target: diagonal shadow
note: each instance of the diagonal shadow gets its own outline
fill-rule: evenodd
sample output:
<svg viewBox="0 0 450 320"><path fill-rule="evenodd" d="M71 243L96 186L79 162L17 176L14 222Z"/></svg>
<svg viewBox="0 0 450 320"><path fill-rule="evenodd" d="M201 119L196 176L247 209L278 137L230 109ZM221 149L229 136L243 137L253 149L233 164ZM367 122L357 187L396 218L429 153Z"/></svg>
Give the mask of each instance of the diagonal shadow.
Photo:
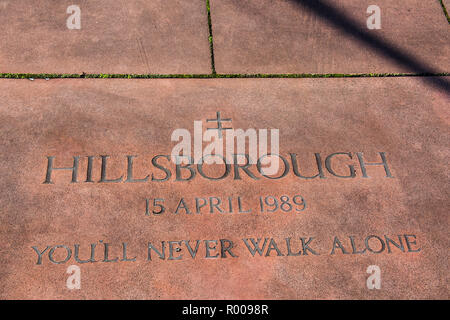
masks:
<svg viewBox="0 0 450 320"><path fill-rule="evenodd" d="M347 15L337 8L322 0L289 0L295 3L300 7L305 8L330 23L344 32L352 36L362 43L395 62L405 67L412 72L428 77L421 78L431 85L440 89L443 89L450 93L450 82L442 77L430 76L439 72L410 54L397 47L388 41L369 32L361 29L359 23L353 18Z"/></svg>

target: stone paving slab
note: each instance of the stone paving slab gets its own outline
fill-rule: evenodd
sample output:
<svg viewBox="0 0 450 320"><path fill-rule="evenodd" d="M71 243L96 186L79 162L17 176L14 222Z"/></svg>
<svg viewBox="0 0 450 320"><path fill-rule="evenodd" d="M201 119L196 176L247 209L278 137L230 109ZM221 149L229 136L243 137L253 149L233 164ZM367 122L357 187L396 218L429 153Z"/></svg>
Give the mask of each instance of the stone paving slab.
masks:
<svg viewBox="0 0 450 320"><path fill-rule="evenodd" d="M204 0L183 1L177 0L158 0L146 1L142 0L96 1L81 0L77 1L64 1L1 0L0 5L0 19L2 23L2 30L0 34L0 73L138 73L142 74L201 73L209 73L211 68L206 7ZM67 7L77 4L81 11L81 29L68 29L66 22L71 14L66 13Z"/></svg>
<svg viewBox="0 0 450 320"><path fill-rule="evenodd" d="M449 133L450 115L446 93L425 85L420 78L348 79L198 79L97 80L93 79L21 80L0 80L0 131L2 150L0 154L0 200L2 211L0 218L0 298L115 299L263 299L348 298L377 299L448 298L448 283ZM223 165L193 166L195 177L189 180L190 169L181 168L178 182L176 166L166 157L176 144L170 140L175 129L184 128L193 133L194 120L201 121L202 128L217 128L217 112L227 121L222 126L237 129L280 129L280 154L287 160L290 170L277 180L264 177L254 163L245 170L234 165L227 176L215 181L228 169ZM66 288L67 270L73 264L81 269L81 289ZM381 272L381 289L367 289L367 267L377 265ZM267 239L262 255L252 256L243 239L250 245L258 238ZM148 242L161 254L152 249L148 261ZM273 196L280 204L275 208Z"/></svg>
<svg viewBox="0 0 450 320"><path fill-rule="evenodd" d="M231 0L211 0L211 7L216 71L220 73L371 73L422 72L427 69L436 72L448 72L450 68L450 35L449 26L439 2L418 0L402 1L381 0L377 1L361 0L251 0L247 1ZM368 30L366 21L369 16L366 12L369 5L377 4L381 10L381 30ZM301 4L306 4L318 8L317 11L308 10ZM326 10L331 5L338 13L334 11ZM373 46L367 45L368 40L372 41ZM324 16L336 18L330 20ZM381 53L376 50L381 48Z"/></svg>

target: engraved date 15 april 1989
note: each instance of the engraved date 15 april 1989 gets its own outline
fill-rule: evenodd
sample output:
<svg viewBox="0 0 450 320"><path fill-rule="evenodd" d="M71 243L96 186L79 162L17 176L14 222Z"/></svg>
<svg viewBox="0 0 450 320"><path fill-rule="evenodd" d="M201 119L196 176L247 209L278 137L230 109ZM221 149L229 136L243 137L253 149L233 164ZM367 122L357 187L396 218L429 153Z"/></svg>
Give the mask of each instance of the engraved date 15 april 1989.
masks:
<svg viewBox="0 0 450 320"><path fill-rule="evenodd" d="M163 198L145 198L145 215L160 215L165 213L182 214L207 214L222 213L226 214L239 213L299 213L304 211L307 207L306 201L303 196L299 195L289 196L285 195L279 196L261 196L250 201L240 196L234 197L197 197L189 199L185 198L181 198L176 201L171 200L167 201Z"/></svg>

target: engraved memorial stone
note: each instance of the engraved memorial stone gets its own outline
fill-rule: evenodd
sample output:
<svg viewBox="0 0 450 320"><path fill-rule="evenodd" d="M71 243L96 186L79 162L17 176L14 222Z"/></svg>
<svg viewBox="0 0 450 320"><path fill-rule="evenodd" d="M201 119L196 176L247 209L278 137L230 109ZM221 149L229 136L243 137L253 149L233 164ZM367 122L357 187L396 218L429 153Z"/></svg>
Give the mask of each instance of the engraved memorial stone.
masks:
<svg viewBox="0 0 450 320"><path fill-rule="evenodd" d="M417 78L349 79L155 79L139 80L119 79L0 80L0 134L2 138L0 158L0 184L1 298L112 299L204 299L448 298L448 275L445 267L448 254L448 193L449 123L448 92L427 85Z"/></svg>

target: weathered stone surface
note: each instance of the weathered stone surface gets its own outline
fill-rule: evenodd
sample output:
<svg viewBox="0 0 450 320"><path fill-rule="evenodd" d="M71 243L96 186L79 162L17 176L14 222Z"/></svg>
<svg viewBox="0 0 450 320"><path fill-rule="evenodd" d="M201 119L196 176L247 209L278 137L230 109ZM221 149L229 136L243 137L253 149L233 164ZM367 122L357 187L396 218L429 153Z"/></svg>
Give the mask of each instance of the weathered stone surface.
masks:
<svg viewBox="0 0 450 320"><path fill-rule="evenodd" d="M448 298L448 289L449 121L448 96L423 84L419 78L352 79L90 80L0 80L0 135L2 139L0 158L0 204L0 298L104 299L109 298L198 299L409 298ZM224 124L233 128L280 128L280 154L297 153L303 175L315 175L314 153L321 153L325 179L301 179L293 174L293 167L283 179L273 180L259 176L254 165L249 169L261 179L255 181L241 170L241 180L235 180L234 170L224 180L212 181L198 175L190 181L175 181L175 165L159 158L158 163L172 171L171 179L163 182L150 181L152 177L161 179L165 173L151 165L154 155L168 155L175 143L169 140L175 128L192 129L194 120L201 120L204 128L215 124L205 120L215 118L217 112L233 121ZM160 259L152 250L152 261L147 261L147 242L160 249L162 241L172 241L189 240L193 249L197 240L229 239L237 246L231 251L238 255L214 258L205 258L204 241L200 245L197 256L193 260L184 242L173 257L183 256L181 260ZM195 211L194 198L215 196L224 200L233 196L233 213L210 213L205 206L199 214L173 213L180 198L184 198L191 211ZM306 210L299 212L259 212L259 196L291 197L302 194L308 204ZM401 235L404 252L391 245L391 252L352 254L349 236L354 236L358 251L370 235L391 237L396 243ZM133 179L141 179L150 174L148 182L100 183L101 155L109 155L106 178L127 178L127 155L135 155ZM268 257L250 254L242 240L248 238L274 238L283 256L271 249ZM74 156L80 156L77 183L70 183L73 174L68 171L52 171L52 184L45 184L49 156L54 156L54 167L72 166ZM66 263L56 264L49 261L49 250L58 244L70 247L73 255ZM315 237L309 245L320 255L287 256L286 238L291 238L291 251L299 252L301 238ZM66 289L67 267L75 264L81 268L81 290ZM381 268L381 290L367 290L366 270L372 264ZM165 198L166 212L160 215L145 215L145 198ZM331 165L338 175L346 175L354 164L356 178L338 178L325 169L325 157L336 152L350 152L353 160L344 155L333 158ZM365 179L356 152L363 152L363 159L370 162L381 162L379 152L384 152L392 177L388 177L384 166L368 166ZM135 262L103 262L105 243L111 244L109 259L122 256L122 242L127 242L128 258L137 257ZM78 263L73 258L75 244L80 244L80 259L89 259L89 244L96 244L95 263ZM339 249L330 255L335 235L340 239L348 254ZM40 265L32 246L42 250L49 246ZM55 261L63 261L65 248L57 248L53 256ZM237 196L242 197L243 207L252 213L237 213ZM368 242L373 251L381 250L381 246L373 236ZM217 177L223 170L223 165L204 172ZM88 156L92 156L92 178L87 177ZM408 250L404 234L411 242Z"/></svg>
<svg viewBox="0 0 450 320"><path fill-rule="evenodd" d="M449 26L438 1L411 0L406 2L385 0L376 1L362 0L252 0L248 1L228 0L211 0L216 70L221 73L380 73L403 72L422 72L426 70L438 72L448 72L450 68L450 39ZM368 6L377 4L381 10L381 30L369 30L366 23ZM318 11L312 11L305 8L305 4L316 7ZM327 10L331 7L337 10Z"/></svg>
<svg viewBox="0 0 450 320"><path fill-rule="evenodd" d="M99 1L54 1L50 0L40 1L24 0L26 1L2 0L0 4L0 19L2 23L2 30L0 34L0 72L5 73L150 73L210 73L210 55L208 39L209 35L205 2L201 0L186 1L174 0L159 0L145 1L141 0ZM81 10L81 29L68 30L66 22L70 15L66 13L67 7L77 4Z"/></svg>

